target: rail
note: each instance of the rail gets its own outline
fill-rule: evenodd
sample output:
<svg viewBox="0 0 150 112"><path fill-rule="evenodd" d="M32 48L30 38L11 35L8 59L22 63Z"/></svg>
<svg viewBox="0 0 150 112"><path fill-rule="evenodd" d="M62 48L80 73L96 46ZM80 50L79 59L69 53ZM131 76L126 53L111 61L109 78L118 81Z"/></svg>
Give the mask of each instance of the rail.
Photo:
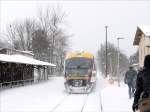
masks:
<svg viewBox="0 0 150 112"><path fill-rule="evenodd" d="M56 112L57 109L62 105L63 105L63 103L68 99L66 98L70 98L68 97L73 95L72 94L68 94L65 96L64 97L61 101L60 99L60 103L59 101L49 112ZM83 101L83 106L82 104L81 108L79 112L84 112L84 109L88 99L89 94L88 93Z"/></svg>
<svg viewBox="0 0 150 112"><path fill-rule="evenodd" d="M22 86L26 85L30 83L32 84L34 81L34 79L28 79L24 80L12 81L0 83L0 89L10 88L18 86Z"/></svg>
<svg viewBox="0 0 150 112"><path fill-rule="evenodd" d="M89 94L87 94L86 98L84 100L83 105L81 109L81 112L83 112L88 99Z"/></svg>
<svg viewBox="0 0 150 112"><path fill-rule="evenodd" d="M54 112L62 103L63 105L63 102L72 94L67 94L63 99L52 108L49 112Z"/></svg>

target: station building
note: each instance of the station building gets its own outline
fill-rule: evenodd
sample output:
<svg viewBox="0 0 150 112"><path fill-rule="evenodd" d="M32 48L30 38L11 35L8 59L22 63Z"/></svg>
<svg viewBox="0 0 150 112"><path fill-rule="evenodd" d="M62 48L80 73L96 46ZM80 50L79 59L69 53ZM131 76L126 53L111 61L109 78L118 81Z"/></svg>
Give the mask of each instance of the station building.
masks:
<svg viewBox="0 0 150 112"><path fill-rule="evenodd" d="M145 25L143 26L137 26L137 27L134 40L133 45L138 46L139 52L139 66L142 67L143 67L144 61L145 56L148 54L150 54L150 25Z"/></svg>

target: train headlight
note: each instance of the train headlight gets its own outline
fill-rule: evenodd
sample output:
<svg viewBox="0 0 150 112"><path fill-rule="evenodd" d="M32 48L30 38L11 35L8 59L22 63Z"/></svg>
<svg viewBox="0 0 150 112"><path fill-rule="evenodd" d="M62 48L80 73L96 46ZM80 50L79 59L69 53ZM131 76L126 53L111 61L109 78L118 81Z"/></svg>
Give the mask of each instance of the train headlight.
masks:
<svg viewBox="0 0 150 112"><path fill-rule="evenodd" d="M64 76L69 77L71 76L71 74L67 74Z"/></svg>
<svg viewBox="0 0 150 112"><path fill-rule="evenodd" d="M74 80L74 86L78 87L82 86L83 82L83 80Z"/></svg>

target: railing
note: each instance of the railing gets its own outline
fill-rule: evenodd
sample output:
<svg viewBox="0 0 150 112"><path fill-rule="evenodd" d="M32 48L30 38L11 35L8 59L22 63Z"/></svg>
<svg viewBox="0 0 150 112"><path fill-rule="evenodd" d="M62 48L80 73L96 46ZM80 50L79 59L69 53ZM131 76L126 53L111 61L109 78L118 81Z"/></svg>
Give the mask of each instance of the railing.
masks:
<svg viewBox="0 0 150 112"><path fill-rule="evenodd" d="M34 81L34 79L26 79L28 80L23 80L13 81L0 83L0 89L10 88L19 86L23 86L28 84L32 84Z"/></svg>

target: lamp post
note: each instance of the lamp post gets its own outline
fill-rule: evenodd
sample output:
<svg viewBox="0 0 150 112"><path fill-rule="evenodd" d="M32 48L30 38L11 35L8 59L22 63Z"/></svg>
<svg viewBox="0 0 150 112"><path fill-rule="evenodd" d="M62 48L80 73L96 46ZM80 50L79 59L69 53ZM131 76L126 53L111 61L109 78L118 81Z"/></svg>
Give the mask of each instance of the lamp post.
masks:
<svg viewBox="0 0 150 112"><path fill-rule="evenodd" d="M105 73L106 78L107 76L107 30L108 26L105 26L106 34L106 68L105 71L106 69Z"/></svg>
<svg viewBox="0 0 150 112"><path fill-rule="evenodd" d="M120 38L121 39L125 39L121 37L119 37L117 38L118 42L117 40L118 44L118 60L117 69L118 81L119 88L120 86L119 74L120 72L119 73L120 64L119 66L120 60L119 62L120 56L119 43Z"/></svg>
<svg viewBox="0 0 150 112"><path fill-rule="evenodd" d="M109 57L110 55L109 60L110 70L111 78L112 76L112 56L114 53L109 52L108 55Z"/></svg>

